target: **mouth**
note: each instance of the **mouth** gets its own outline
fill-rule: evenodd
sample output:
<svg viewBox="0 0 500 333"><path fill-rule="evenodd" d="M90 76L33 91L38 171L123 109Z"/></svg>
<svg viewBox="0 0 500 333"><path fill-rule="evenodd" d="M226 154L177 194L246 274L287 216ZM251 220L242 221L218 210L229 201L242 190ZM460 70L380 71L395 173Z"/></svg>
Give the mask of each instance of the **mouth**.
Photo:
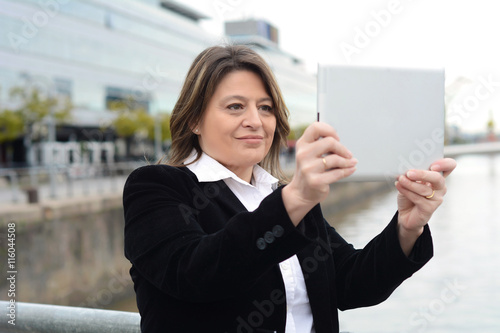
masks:
<svg viewBox="0 0 500 333"><path fill-rule="evenodd" d="M250 135L246 136L238 137L237 139L246 143L251 144L258 144L262 142L263 140L263 136L255 135Z"/></svg>

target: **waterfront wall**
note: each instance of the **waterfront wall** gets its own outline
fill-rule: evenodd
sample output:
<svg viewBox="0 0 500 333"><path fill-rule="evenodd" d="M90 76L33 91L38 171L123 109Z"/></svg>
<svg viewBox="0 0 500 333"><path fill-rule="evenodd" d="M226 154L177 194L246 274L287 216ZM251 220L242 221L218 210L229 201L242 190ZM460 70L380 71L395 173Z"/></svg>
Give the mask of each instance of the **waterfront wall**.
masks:
<svg viewBox="0 0 500 333"><path fill-rule="evenodd" d="M100 308L104 308L112 303L133 295L133 288L128 271L131 265L123 256L123 211L121 207L121 195L110 195L106 196L50 201L39 204L13 206L8 209L3 208L0 217L2 233L6 232L7 223L16 223L16 301ZM7 282L4 277L0 283L0 299L7 297ZM7 271L4 252L0 264L2 275ZM2 246L0 251L5 252L8 247Z"/></svg>

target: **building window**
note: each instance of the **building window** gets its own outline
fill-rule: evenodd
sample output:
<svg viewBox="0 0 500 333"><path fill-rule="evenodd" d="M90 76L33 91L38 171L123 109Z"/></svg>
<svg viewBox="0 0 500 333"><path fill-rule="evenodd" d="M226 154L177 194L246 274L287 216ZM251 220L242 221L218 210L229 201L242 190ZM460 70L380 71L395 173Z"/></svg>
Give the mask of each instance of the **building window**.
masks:
<svg viewBox="0 0 500 333"><path fill-rule="evenodd" d="M106 107L109 109L111 105L111 102L122 101L126 103L128 107L132 109L136 109L143 108L147 112L149 112L149 106L151 99L151 97L149 93L143 91L113 87L106 87Z"/></svg>
<svg viewBox="0 0 500 333"><path fill-rule="evenodd" d="M55 78L54 81L55 90L58 96L61 96L66 97L70 100L71 100L72 92L72 83L70 80L59 78Z"/></svg>

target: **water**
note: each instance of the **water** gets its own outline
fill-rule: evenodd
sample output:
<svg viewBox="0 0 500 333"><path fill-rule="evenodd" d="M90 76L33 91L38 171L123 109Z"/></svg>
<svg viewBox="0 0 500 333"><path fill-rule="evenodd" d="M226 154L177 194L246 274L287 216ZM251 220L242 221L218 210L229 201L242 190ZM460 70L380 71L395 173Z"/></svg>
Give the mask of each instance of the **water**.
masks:
<svg viewBox="0 0 500 333"><path fill-rule="evenodd" d="M443 204L434 215L429 223L434 240L435 252L434 257L428 264L401 285L387 301L375 307L351 310L340 313L341 331L361 333L392 332L500 332L500 256L498 252L500 241L500 154L494 155L470 155L457 158L458 167L447 180L448 191ZM396 192L392 192L367 201L353 211L330 217L329 220L343 237L357 247L363 247L369 240L383 229L396 210Z"/></svg>
<svg viewBox="0 0 500 333"><path fill-rule="evenodd" d="M16 223L15 251L16 257L16 302L25 302L103 308L110 304L134 293L131 279L128 271L130 264L123 255L123 209L115 208L107 210L81 215L61 218L57 216L40 222L11 221ZM0 283L0 300L11 300L7 292L9 285L6 280L7 270L7 250L6 233L6 225L1 224L0 236L4 237L0 242L0 269L2 276Z"/></svg>

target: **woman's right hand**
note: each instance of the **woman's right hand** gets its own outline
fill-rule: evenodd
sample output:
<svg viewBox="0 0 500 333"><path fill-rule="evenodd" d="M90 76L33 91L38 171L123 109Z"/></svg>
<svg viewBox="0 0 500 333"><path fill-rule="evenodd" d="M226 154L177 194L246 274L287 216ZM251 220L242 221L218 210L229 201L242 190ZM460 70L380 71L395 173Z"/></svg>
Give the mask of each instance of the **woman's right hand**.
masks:
<svg viewBox="0 0 500 333"><path fill-rule="evenodd" d="M297 225L310 210L316 205L325 199L329 193L331 184L354 173L356 169L357 160L353 157L351 152L339 142L339 138L334 128L325 123L317 122L307 127L303 134L296 144L296 166L294 175L291 182L283 188L282 193L283 202L292 222Z"/></svg>

